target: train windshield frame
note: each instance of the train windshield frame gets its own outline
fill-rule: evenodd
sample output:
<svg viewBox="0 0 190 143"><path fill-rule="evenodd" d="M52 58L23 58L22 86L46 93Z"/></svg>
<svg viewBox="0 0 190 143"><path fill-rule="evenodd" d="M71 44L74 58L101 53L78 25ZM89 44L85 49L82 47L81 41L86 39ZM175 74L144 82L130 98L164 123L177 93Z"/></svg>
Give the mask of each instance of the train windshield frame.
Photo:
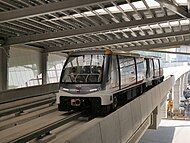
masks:
<svg viewBox="0 0 190 143"><path fill-rule="evenodd" d="M73 55L69 56L62 71L60 82L66 84L100 84L102 83L104 67L106 55L102 54L85 54L83 55Z"/></svg>

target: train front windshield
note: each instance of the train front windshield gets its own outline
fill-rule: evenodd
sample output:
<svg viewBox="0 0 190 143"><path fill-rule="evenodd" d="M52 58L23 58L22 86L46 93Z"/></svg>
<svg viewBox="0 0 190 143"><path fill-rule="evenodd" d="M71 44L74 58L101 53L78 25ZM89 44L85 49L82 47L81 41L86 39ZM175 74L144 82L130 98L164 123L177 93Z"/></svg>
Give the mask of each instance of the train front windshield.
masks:
<svg viewBox="0 0 190 143"><path fill-rule="evenodd" d="M104 65L105 57L104 55L79 55L75 56L75 55L69 57L62 72L62 77L61 82L64 83L76 83L80 84L87 83L101 83L102 79L103 65Z"/></svg>

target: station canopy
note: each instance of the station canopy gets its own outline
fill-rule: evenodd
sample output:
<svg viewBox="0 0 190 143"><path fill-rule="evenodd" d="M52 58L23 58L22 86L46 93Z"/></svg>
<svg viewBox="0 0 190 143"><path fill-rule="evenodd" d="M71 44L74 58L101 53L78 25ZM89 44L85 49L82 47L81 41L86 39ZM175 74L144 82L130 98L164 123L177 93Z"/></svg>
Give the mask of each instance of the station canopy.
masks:
<svg viewBox="0 0 190 143"><path fill-rule="evenodd" d="M0 46L5 48L10 46L17 45L25 46L26 48L35 47L48 52L54 52L74 50L79 50L88 48L100 48L104 47L109 48L127 50L142 50L173 47L183 45L190 45L190 0L111 0L0 0Z"/></svg>

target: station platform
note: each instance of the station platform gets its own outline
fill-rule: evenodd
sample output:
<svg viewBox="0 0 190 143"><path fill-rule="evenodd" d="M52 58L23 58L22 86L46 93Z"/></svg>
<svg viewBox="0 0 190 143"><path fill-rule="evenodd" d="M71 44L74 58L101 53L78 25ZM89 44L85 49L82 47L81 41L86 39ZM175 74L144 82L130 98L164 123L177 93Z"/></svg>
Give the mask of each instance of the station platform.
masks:
<svg viewBox="0 0 190 143"><path fill-rule="evenodd" d="M172 120L162 119L160 125L157 130L152 130L148 129L142 137L139 142L140 143L186 143L190 142L190 135L189 137L190 129L190 120Z"/></svg>

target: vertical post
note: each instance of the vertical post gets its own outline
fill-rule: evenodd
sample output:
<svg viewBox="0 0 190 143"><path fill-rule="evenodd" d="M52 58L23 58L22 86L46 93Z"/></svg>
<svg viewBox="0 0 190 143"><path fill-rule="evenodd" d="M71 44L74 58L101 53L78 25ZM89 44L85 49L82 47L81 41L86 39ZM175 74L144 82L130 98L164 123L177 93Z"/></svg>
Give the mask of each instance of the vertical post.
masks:
<svg viewBox="0 0 190 143"><path fill-rule="evenodd" d="M9 89L8 88L8 65L9 51L9 47L0 47L0 91L5 90Z"/></svg>
<svg viewBox="0 0 190 143"><path fill-rule="evenodd" d="M42 84L47 84L47 67L48 53L46 52L42 52L41 61L41 66L42 80Z"/></svg>
<svg viewBox="0 0 190 143"><path fill-rule="evenodd" d="M185 78L185 82L184 80L185 84L184 82L185 86L185 90L187 88L188 82L188 76L189 72L187 72Z"/></svg>
<svg viewBox="0 0 190 143"><path fill-rule="evenodd" d="M182 95L180 96L183 96L183 91L186 89L187 85L186 86L185 81L187 77L186 76L186 72L183 76L182 91Z"/></svg>
<svg viewBox="0 0 190 143"><path fill-rule="evenodd" d="M180 101L179 97L181 93L181 84L180 86L181 82L181 78L179 78L176 82L176 84L174 86L174 110L178 110L179 108L179 99Z"/></svg>

